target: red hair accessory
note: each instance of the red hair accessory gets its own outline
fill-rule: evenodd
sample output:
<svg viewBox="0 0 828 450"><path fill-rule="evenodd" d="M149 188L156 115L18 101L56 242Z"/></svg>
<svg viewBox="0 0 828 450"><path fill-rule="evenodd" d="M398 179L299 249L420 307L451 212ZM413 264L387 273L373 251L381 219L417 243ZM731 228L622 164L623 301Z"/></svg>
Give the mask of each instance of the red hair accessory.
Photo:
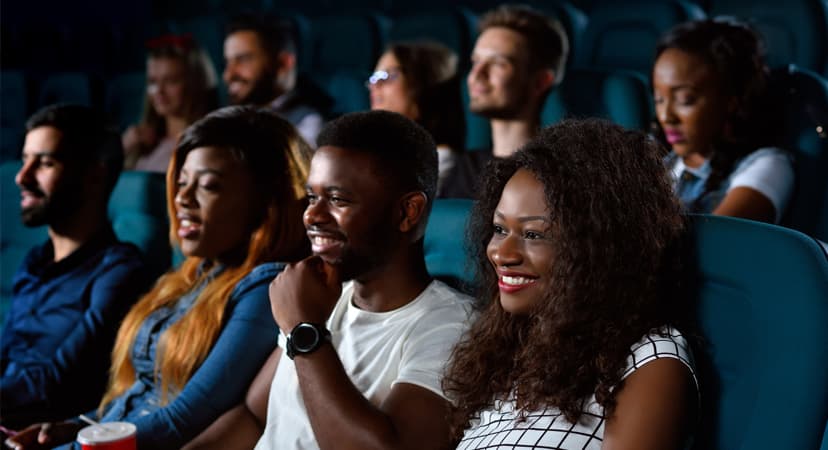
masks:
<svg viewBox="0 0 828 450"><path fill-rule="evenodd" d="M191 34L187 32L187 34L178 35L170 34L164 35L151 39L146 42L146 48L150 50L154 50L162 48L174 48L185 51L193 49L195 46L195 42Z"/></svg>

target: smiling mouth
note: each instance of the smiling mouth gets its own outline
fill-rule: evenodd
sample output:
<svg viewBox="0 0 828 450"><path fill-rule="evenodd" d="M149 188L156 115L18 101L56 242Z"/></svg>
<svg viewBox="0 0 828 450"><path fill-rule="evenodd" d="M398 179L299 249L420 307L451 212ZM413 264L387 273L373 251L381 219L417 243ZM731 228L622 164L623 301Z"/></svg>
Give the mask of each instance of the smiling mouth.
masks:
<svg viewBox="0 0 828 450"><path fill-rule="evenodd" d="M200 234L201 224L193 221L189 219L180 219L179 223L178 236L183 239L194 239Z"/></svg>
<svg viewBox="0 0 828 450"><path fill-rule="evenodd" d="M338 253L338 252L344 244L344 240L328 236L315 235L310 237L312 252L317 255L324 256L335 256L331 254Z"/></svg>
<svg viewBox="0 0 828 450"><path fill-rule="evenodd" d="M533 285L537 282L537 278L533 278L520 276L511 276L501 275L498 279L498 286L500 291L504 293L513 293Z"/></svg>
<svg viewBox="0 0 828 450"><path fill-rule="evenodd" d="M531 278L516 276L517 277L507 276L501 276L501 280L504 284L513 285L524 285L532 283L536 280Z"/></svg>
<svg viewBox="0 0 828 450"><path fill-rule="evenodd" d="M21 207L25 208L37 203L45 196L31 191L22 191L21 194L20 201Z"/></svg>

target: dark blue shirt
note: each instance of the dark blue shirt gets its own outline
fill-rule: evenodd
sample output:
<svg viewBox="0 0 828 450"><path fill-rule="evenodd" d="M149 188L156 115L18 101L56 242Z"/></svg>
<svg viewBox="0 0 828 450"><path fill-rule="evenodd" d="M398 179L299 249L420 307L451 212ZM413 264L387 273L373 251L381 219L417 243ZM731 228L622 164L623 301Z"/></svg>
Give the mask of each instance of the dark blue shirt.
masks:
<svg viewBox="0 0 828 450"><path fill-rule="evenodd" d="M103 394L108 376L111 352L117 330L123 317L139 296L147 290L150 280L138 249L133 245L118 242L111 228L107 227L67 257L54 263L52 241L32 249L15 275L13 283L13 295L0 342L0 397L2 404L1 414L4 425L16 427L37 421L50 421L64 419L95 407Z"/></svg>
<svg viewBox="0 0 828 450"><path fill-rule="evenodd" d="M103 422L126 421L136 425L138 449L178 449L191 440L228 410L242 402L249 386L261 367L277 345L278 328L272 317L268 295L269 282L285 267L282 263L267 263L258 266L236 284L225 307L225 323L216 341L206 358L183 388L178 391L171 390L166 404L162 404L161 383L156 377L157 349L164 332L191 311L200 294L209 282L221 272L221 268L215 268L198 284L174 304L154 311L142 323L137 333L130 355L135 372L135 381L129 389L110 403L99 420Z"/></svg>

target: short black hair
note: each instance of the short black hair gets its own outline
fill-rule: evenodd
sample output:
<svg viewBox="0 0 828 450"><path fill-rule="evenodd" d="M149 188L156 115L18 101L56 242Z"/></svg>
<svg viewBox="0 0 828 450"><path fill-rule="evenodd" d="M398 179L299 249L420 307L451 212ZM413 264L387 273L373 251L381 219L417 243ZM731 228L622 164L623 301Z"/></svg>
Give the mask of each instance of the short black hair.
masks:
<svg viewBox="0 0 828 450"><path fill-rule="evenodd" d="M326 124L321 131L317 139L318 146L332 146L369 153L374 156L389 179L402 189L410 191L422 191L427 195L430 206L436 194L438 171L436 145L429 132L415 122L397 113L381 110L348 113Z"/></svg>
<svg viewBox="0 0 828 450"><path fill-rule="evenodd" d="M106 180L107 195L111 193L120 175L124 162L124 154L120 136L116 127L103 113L90 107L76 104L55 104L44 107L33 114L26 123L27 133L38 127L53 127L60 131L62 136L58 145L58 149L66 154L66 161L87 166L97 163L102 163L107 171Z"/></svg>
<svg viewBox="0 0 828 450"><path fill-rule="evenodd" d="M250 31L256 33L262 46L268 55L274 58L281 52L285 51L291 53L296 53L296 41L293 28L286 20L270 15L265 15L249 13L242 13L232 18L225 27L225 36L242 31Z"/></svg>

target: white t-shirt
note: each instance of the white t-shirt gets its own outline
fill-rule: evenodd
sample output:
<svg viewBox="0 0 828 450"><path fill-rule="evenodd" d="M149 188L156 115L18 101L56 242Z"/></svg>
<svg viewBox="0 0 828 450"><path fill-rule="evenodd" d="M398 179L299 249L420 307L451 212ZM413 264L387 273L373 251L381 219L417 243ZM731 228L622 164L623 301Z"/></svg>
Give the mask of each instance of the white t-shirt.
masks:
<svg viewBox="0 0 828 450"><path fill-rule="evenodd" d="M352 304L353 282L344 284L342 294L327 323L333 344L346 372L359 391L375 406L381 405L395 383L409 383L429 390L445 398L441 388L441 379L454 345L469 326L472 315L472 299L435 280L413 301L393 311L377 313L359 309ZM302 398L294 363L283 351L270 389L266 428L256 447L257 450L276 449L319 449ZM279 346L284 348L285 339L280 333Z"/></svg>
<svg viewBox="0 0 828 450"><path fill-rule="evenodd" d="M779 148L765 146L747 155L736 162L732 172L720 185L718 189L705 195L700 209L694 212L710 213L719 205L729 191L737 187L747 187L759 192L771 202L775 210L775 223L779 222L786 209L793 192L794 184L794 173L793 164L789 155ZM691 173L697 178L694 186L690 189L695 192L695 196L691 194L692 200L702 192L704 183L710 175L711 169L708 161L698 168L690 168L686 166L681 158L676 158L671 168L675 186L685 170Z"/></svg>
<svg viewBox="0 0 828 450"><path fill-rule="evenodd" d="M501 402L497 401L492 409L481 412L479 420L473 421L472 425L466 432L456 450L501 449L557 449L600 450L604 433L605 418L603 409L597 402L594 395L589 400L580 421L576 424L569 423L557 408L549 408L527 414L525 421L519 422L514 401ZM647 335L631 347L622 380L646 364L660 358L672 358L680 360L688 367L698 387L692 356L685 338L674 328L664 328L665 336L655 333Z"/></svg>

